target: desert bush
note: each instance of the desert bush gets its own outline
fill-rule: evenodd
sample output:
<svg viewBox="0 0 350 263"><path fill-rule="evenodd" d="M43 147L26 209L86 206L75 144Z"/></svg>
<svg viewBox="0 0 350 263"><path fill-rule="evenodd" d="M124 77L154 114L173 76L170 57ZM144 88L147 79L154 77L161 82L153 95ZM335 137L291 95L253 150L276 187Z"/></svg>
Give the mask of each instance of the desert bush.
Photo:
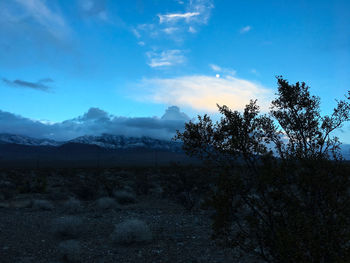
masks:
<svg viewBox="0 0 350 263"><path fill-rule="evenodd" d="M40 193L45 193L47 192L47 188L48 184L47 176L43 174L41 174L37 176L35 180L34 191Z"/></svg>
<svg viewBox="0 0 350 263"><path fill-rule="evenodd" d="M169 169L160 177L160 180L163 190L162 196L173 200L182 205L186 209L190 211L194 209L200 208L200 200L205 198L215 182L215 177L205 169L190 166L182 166L174 164L167 168Z"/></svg>
<svg viewBox="0 0 350 263"><path fill-rule="evenodd" d="M102 198L97 199L95 204L98 209L103 210L111 209L116 207L116 203L114 199L109 197L102 197Z"/></svg>
<svg viewBox="0 0 350 263"><path fill-rule="evenodd" d="M1 199L6 200L10 199L16 195L16 185L8 181L2 180L0 182L0 197ZM1 197L2 195L2 198Z"/></svg>
<svg viewBox="0 0 350 263"><path fill-rule="evenodd" d="M53 210L54 206L53 205L50 201L46 200L33 200L32 203L32 208L40 210Z"/></svg>
<svg viewBox="0 0 350 263"><path fill-rule="evenodd" d="M136 171L135 181L135 185L134 186L135 190L138 195L147 195L149 192L152 186L151 180L150 179L151 175L146 172L141 170L142 171Z"/></svg>
<svg viewBox="0 0 350 263"><path fill-rule="evenodd" d="M147 242L151 241L152 237L151 231L146 223L140 220L136 219L130 219L126 221L116 225L115 228L114 232L112 234L112 240L116 243L125 245L129 245L133 243L140 243Z"/></svg>
<svg viewBox="0 0 350 263"><path fill-rule="evenodd" d="M150 190L150 195L159 199L163 198L163 197L165 193L165 192L162 186L158 185L155 186L155 187Z"/></svg>
<svg viewBox="0 0 350 263"><path fill-rule="evenodd" d="M67 199L67 196L69 196L69 193L61 191L60 190L56 188L52 188L51 190L50 188L50 191L47 196L50 201L54 201L55 202L59 201L63 201Z"/></svg>
<svg viewBox="0 0 350 263"><path fill-rule="evenodd" d="M68 213L75 213L80 211L82 207L81 204L81 203L78 199L74 198L69 198L68 200L64 202L63 207L64 211Z"/></svg>
<svg viewBox="0 0 350 263"><path fill-rule="evenodd" d="M178 203L180 203L183 207L189 211L191 211L194 207L197 201L195 195L190 192L181 192L181 193L177 195L176 199Z"/></svg>
<svg viewBox="0 0 350 263"><path fill-rule="evenodd" d="M123 190L118 190L113 193L115 194L113 194L118 203L123 205L125 204L129 204L136 203L137 201L135 195L130 192Z"/></svg>
<svg viewBox="0 0 350 263"><path fill-rule="evenodd" d="M111 196L113 196L113 191L115 188L120 186L119 182L117 180L113 180L113 179L108 177L107 175L103 174L99 174L96 178L98 185L101 185L102 187L101 191L106 195Z"/></svg>
<svg viewBox="0 0 350 263"><path fill-rule="evenodd" d="M251 101L245 108L243 113L232 111L226 106L218 106L220 113L224 116L215 124L207 115L198 117L198 123L190 122L186 124L184 132L178 132L176 138L183 141L183 148L187 153L209 161L211 171L219 171L218 180L206 204L215 210L213 217L213 237L224 245L234 248L241 252L267 262L350 262L350 168L342 159L339 150L339 140L331 135L334 130L341 127L343 123L350 120L350 103L346 101L339 101L331 116L320 116L320 98L311 95L305 83L298 83L291 85L281 77L278 77L278 89L277 98L271 102L270 115L260 115L256 101ZM350 101L350 92L346 98Z"/></svg>
<svg viewBox="0 0 350 263"><path fill-rule="evenodd" d="M23 181L19 181L17 185L17 191L24 194L27 193L46 193L48 184L47 177L45 173L37 171L38 174L37 174L33 172L29 175L28 174L28 178L23 178L24 180Z"/></svg>
<svg viewBox="0 0 350 263"><path fill-rule="evenodd" d="M83 228L83 224L82 220L78 217L74 216L64 216L53 220L52 225L52 230L55 235L60 238L64 239L68 239L77 238L80 236L84 229Z"/></svg>
<svg viewBox="0 0 350 263"><path fill-rule="evenodd" d="M70 191L76 196L80 199L86 201L90 201L95 199L97 195L96 185L88 183L85 184L85 183L78 182L73 185L72 184Z"/></svg>
<svg viewBox="0 0 350 263"><path fill-rule="evenodd" d="M81 246L79 241L75 240L65 240L67 241L62 241L58 246L58 251L61 259L66 262L80 262Z"/></svg>

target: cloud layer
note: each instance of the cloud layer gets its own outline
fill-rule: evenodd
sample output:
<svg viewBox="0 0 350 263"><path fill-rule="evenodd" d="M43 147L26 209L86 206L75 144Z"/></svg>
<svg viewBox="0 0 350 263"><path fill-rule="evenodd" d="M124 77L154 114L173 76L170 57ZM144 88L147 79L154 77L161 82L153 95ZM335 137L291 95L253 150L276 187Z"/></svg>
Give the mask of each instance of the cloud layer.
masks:
<svg viewBox="0 0 350 263"><path fill-rule="evenodd" d="M135 136L135 137L148 136L161 139L169 139L174 136L176 130L182 130L185 122L190 118L185 114L176 106L172 106L167 109L165 113L161 118L157 117L140 117L134 118L114 116L98 108L91 108L84 114L76 118L57 123L44 123L36 120L32 120L24 117L0 110L0 133L7 133L23 135L38 138L48 138L58 140L67 140L86 135L99 135L103 133L107 133L116 135Z"/></svg>
<svg viewBox="0 0 350 263"><path fill-rule="evenodd" d="M258 99L258 103L263 111L267 111L273 92L257 83L231 76L221 78L203 75L194 75L192 76L187 76L171 78L165 78L143 79L141 86L145 90L144 99L151 100L158 103L174 104L183 107L191 107L192 109L204 111L217 112L217 108L216 104L222 105L226 105L235 110L242 110L248 104L250 99Z"/></svg>

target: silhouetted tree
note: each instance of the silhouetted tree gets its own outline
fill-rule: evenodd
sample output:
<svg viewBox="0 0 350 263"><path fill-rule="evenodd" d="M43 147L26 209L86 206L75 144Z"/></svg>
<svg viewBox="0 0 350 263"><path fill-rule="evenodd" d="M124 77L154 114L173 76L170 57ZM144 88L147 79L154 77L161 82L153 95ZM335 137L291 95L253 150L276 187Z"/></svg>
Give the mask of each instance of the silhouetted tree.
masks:
<svg viewBox="0 0 350 263"><path fill-rule="evenodd" d="M350 262L350 168L343 162L339 149L340 141L332 136L332 132L350 119L350 91L345 100L337 101L337 105L331 116L322 116L320 112L320 98L310 95L309 88L305 83L290 84L281 77L277 77L278 85L277 98L271 102L270 115L260 114L256 101L250 101L242 113L230 110L227 106L218 106L220 112L223 116L220 121L214 123L207 115L198 117L198 121L186 123L184 132L178 132L175 138L183 141L183 148L189 154L208 160L221 170L217 185L207 203L216 211L213 217L213 237L240 252L257 257L267 262Z"/></svg>

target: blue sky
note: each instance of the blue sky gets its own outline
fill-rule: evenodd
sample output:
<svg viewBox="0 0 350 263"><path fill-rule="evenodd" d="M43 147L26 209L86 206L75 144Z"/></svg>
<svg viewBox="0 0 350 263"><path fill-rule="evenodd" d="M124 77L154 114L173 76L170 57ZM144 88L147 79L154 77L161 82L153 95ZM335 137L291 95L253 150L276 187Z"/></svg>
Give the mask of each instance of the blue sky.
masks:
<svg viewBox="0 0 350 263"><path fill-rule="evenodd" d="M350 88L350 1L344 0L280 0L272 1L250 0L132 0L126 1L94 0L1 0L0 8L0 110L21 118L48 123L55 123L73 119L81 121L92 110L102 110L104 116L109 115L137 120L144 119L161 119L166 110L172 109L182 121L184 112L191 118L199 114L216 112L216 103L225 104L234 109L242 109L250 98L256 98L264 111L276 91L276 75L282 75L291 82L304 81L310 86L312 93L321 97L323 112L329 114L335 105L335 98L341 99ZM348 124L338 134L344 142L350 143L350 128ZM180 108L167 108L174 105Z"/></svg>

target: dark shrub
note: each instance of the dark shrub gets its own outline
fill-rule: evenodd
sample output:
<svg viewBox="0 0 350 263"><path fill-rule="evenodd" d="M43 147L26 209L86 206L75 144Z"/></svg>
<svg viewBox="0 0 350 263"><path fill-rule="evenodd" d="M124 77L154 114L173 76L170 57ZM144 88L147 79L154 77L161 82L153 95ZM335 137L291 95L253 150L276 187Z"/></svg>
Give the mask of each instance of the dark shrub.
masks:
<svg viewBox="0 0 350 263"><path fill-rule="evenodd" d="M188 122L183 133L178 132L176 138L184 142L183 148L187 153L210 161L212 171L219 171L219 177L207 204L216 211L213 217L214 237L223 244L232 247L245 254L267 262L350 262L350 167L343 161L339 151L339 140L331 136L332 132L350 119L350 104L346 101L339 101L331 116L320 116L320 98L310 95L309 88L303 83L290 84L279 76L277 98L272 101L270 115L260 115L256 101L251 101L245 108L243 113L232 111L226 106L218 106L220 113L224 115L219 122L214 123L207 115L198 117L198 123Z"/></svg>

